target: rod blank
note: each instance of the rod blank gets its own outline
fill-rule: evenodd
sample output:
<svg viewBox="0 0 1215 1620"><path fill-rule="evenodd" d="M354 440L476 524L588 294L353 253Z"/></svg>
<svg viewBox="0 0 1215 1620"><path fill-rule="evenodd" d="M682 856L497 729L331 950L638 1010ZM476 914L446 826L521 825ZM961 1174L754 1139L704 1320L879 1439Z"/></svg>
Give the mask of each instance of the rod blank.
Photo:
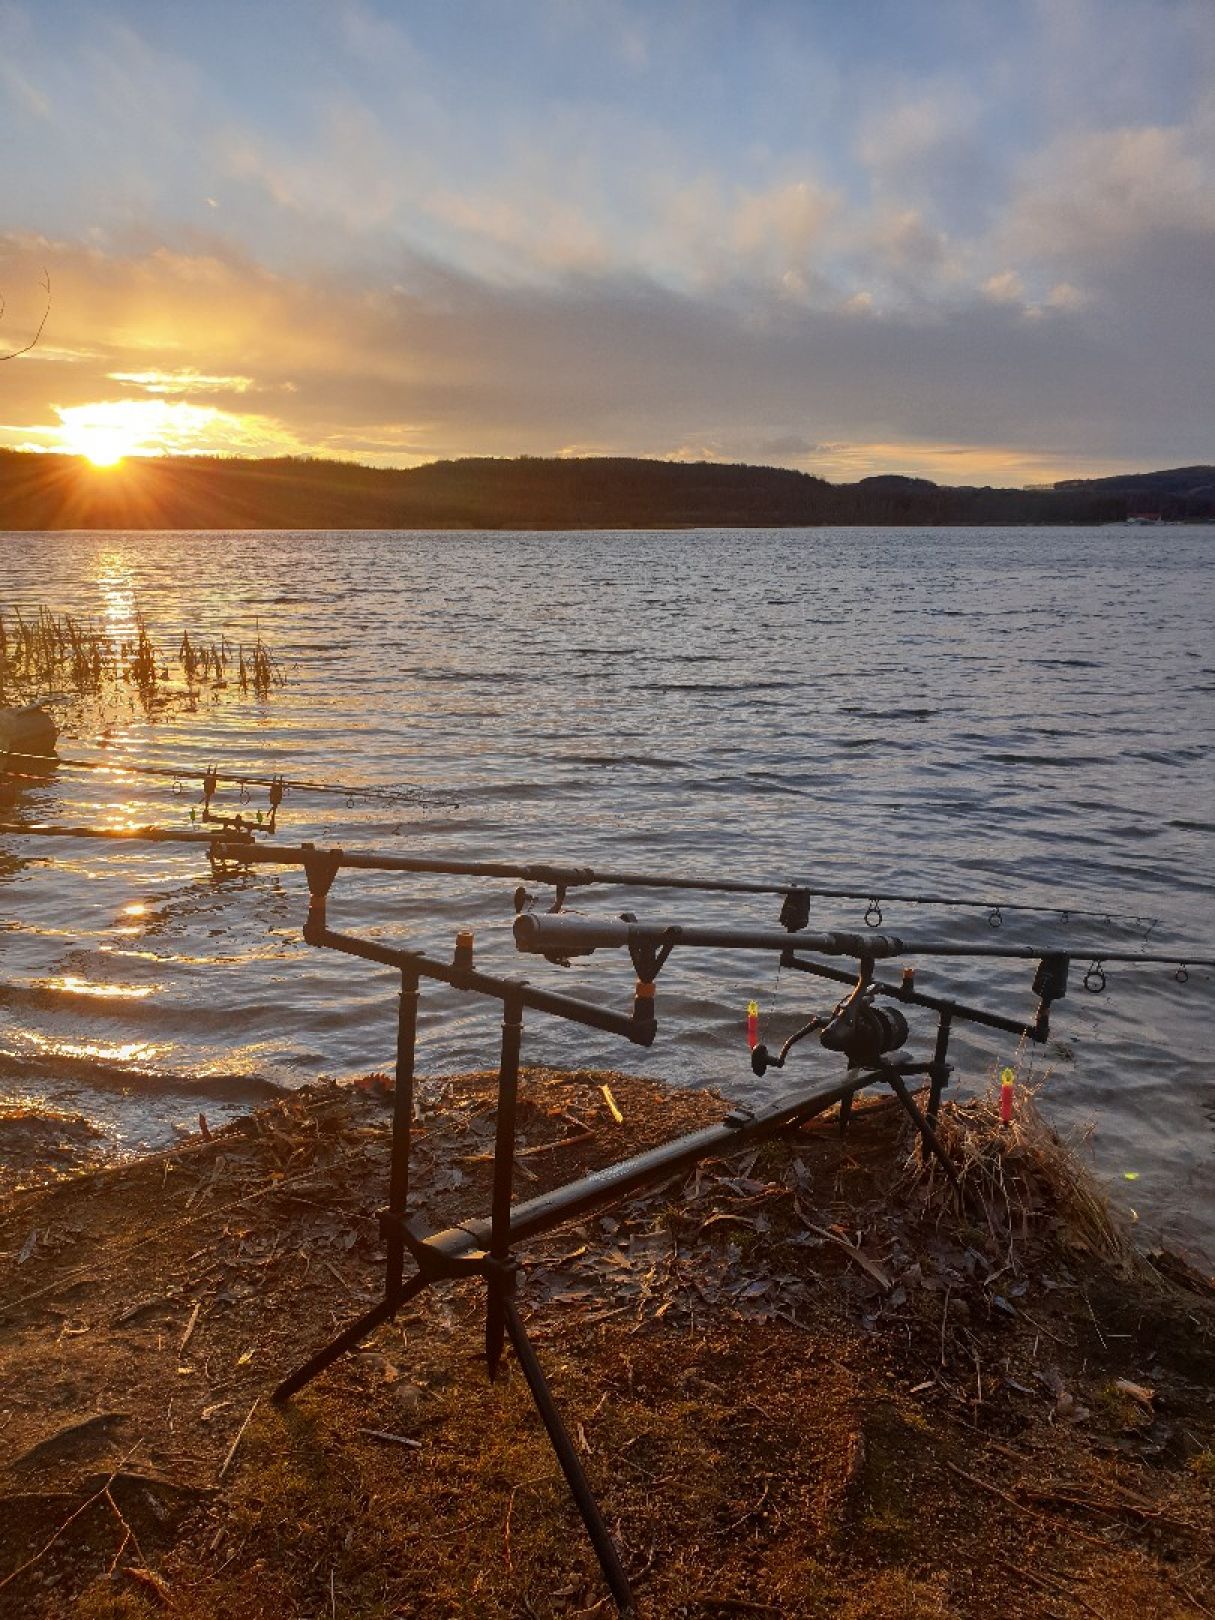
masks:
<svg viewBox="0 0 1215 1620"><path fill-rule="evenodd" d="M566 914L524 914L515 918L514 931L517 948L526 953L557 957L590 954L599 949L661 950L664 946L745 951L808 952L815 955L878 959L909 956L1009 959L1038 959L1065 951L1073 957L1091 956L1094 960L1215 966L1215 960L1179 952L1164 954L1112 952L1099 945L973 944L872 933L787 931L778 929L693 925L664 922L639 923Z"/></svg>

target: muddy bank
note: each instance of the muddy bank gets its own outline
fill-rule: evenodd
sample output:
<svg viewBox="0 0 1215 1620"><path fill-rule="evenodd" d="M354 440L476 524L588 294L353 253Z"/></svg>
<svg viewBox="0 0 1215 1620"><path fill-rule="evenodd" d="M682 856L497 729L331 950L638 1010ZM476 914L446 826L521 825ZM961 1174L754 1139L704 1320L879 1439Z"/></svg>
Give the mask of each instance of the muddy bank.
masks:
<svg viewBox="0 0 1215 1620"><path fill-rule="evenodd" d="M520 1304L648 1616L961 1617L1215 1615L1215 1301L1207 1283L1173 1262L1134 1258L1081 1173L1030 1115L1002 1135L984 1102L946 1111L943 1130L969 1195L959 1212L938 1173L922 1168L896 1111L881 1103L858 1109L844 1140L828 1120L721 1161L529 1245ZM0 1218L0 1613L17 1615L526 1616L609 1614L600 1577L516 1369L491 1388L480 1360L481 1293L473 1282L433 1288L280 1413L264 1400L275 1379L377 1296L387 1117L375 1091L321 1087L167 1153L5 1199ZM722 1116L721 1100L617 1075L528 1071L516 1192L522 1198ZM487 1211L494 1077L467 1075L425 1086L417 1141L416 1210L433 1227Z"/></svg>

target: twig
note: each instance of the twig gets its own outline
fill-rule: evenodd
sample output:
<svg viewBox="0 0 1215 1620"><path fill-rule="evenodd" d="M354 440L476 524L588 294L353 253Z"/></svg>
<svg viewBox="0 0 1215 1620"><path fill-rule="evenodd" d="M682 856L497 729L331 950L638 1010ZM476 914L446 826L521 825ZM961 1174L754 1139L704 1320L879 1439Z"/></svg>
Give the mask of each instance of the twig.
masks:
<svg viewBox="0 0 1215 1620"><path fill-rule="evenodd" d="M357 1297L356 1291L352 1285L329 1259L322 1257L322 1263L344 1290L352 1297Z"/></svg>
<svg viewBox="0 0 1215 1620"><path fill-rule="evenodd" d="M132 1541L141 1560L146 1564L147 1560L137 1537L116 1503L109 1485L107 1485L104 1494L107 1501L123 1530L123 1538L107 1573L113 1574L128 1543Z"/></svg>
<svg viewBox="0 0 1215 1620"><path fill-rule="evenodd" d="M812 1223L807 1223L809 1230L840 1247L885 1291L889 1292L892 1286L891 1280L882 1269L861 1252L859 1248L827 1229Z"/></svg>
<svg viewBox="0 0 1215 1620"><path fill-rule="evenodd" d="M261 1400L260 1393L255 1400L235 1437L219 1470L218 1481L222 1482L226 1475L232 1463L245 1432Z"/></svg>
<svg viewBox="0 0 1215 1620"><path fill-rule="evenodd" d="M1211 1616L1215 1612L1200 1601L1183 1581L1177 1576L1165 1571L1165 1578L1180 1591L1195 1607L1202 1615Z"/></svg>
<svg viewBox="0 0 1215 1620"><path fill-rule="evenodd" d="M1015 1576L1043 1589L1066 1597L1098 1620L1106 1620L1105 1616L1074 1589L1063 1582L1041 1574L1037 1574L1025 1567L1014 1564L1010 1560L998 1559L999 1564Z"/></svg>
<svg viewBox="0 0 1215 1620"><path fill-rule="evenodd" d="M202 1301L200 1297L195 1303L184 1332L178 1347L179 1356L184 1352L193 1334L198 1318Z"/></svg>
<svg viewBox="0 0 1215 1620"><path fill-rule="evenodd" d="M371 1438L419 1450L422 1448L422 1443L418 1440L387 1431L383 1431L371 1428L360 1427L358 1432Z"/></svg>
<svg viewBox="0 0 1215 1620"><path fill-rule="evenodd" d="M1143 1507L1129 1500L1105 1502L1096 1499L1064 1492L1043 1490L1027 1486L1028 1492L1035 1500L1102 1514L1115 1518L1129 1515L1141 1522L1160 1525L1198 1535L1203 1533L1196 1527L1183 1520L1167 1515L1161 1511Z"/></svg>
<svg viewBox="0 0 1215 1620"><path fill-rule="evenodd" d="M63 1533L77 1518L102 1497L108 1495L111 1484L142 1443L142 1437L119 1461L104 1483L95 1493L80 1504L56 1530L40 1550L0 1580L0 1589L8 1585L18 1576L41 1560Z"/></svg>
<svg viewBox="0 0 1215 1620"><path fill-rule="evenodd" d="M521 1481L512 1488L504 1521L504 1557L508 1573L513 1571L513 1565L511 1547L511 1523L515 1498L519 1491L544 1482L548 1475L539 1475L527 1480Z"/></svg>
<svg viewBox="0 0 1215 1620"><path fill-rule="evenodd" d="M552 1142L517 1149L514 1155L516 1160L546 1154L593 1139L596 1134L593 1130L588 1129L579 1134L567 1136ZM494 1155L491 1151L461 1157L461 1163L493 1163Z"/></svg>
<svg viewBox="0 0 1215 1620"><path fill-rule="evenodd" d="M946 1459L944 1467L972 1486L988 1492L1004 1502L1022 1515L1038 1519L1049 1524L1059 1524L1058 1519L1028 1507L1000 1488L965 1471ZM1067 1528L1068 1533L1106 1551L1110 1551L1110 1542L1091 1536L1069 1524Z"/></svg>
<svg viewBox="0 0 1215 1620"><path fill-rule="evenodd" d="M1082 1290L1081 1295L1102 1345L1103 1349L1108 1350L1108 1344L1094 1311L1087 1290Z"/></svg>
<svg viewBox="0 0 1215 1620"><path fill-rule="evenodd" d="M780 1606L730 1597L707 1596L701 1599L702 1603L713 1609L745 1614L783 1615L785 1611Z"/></svg>

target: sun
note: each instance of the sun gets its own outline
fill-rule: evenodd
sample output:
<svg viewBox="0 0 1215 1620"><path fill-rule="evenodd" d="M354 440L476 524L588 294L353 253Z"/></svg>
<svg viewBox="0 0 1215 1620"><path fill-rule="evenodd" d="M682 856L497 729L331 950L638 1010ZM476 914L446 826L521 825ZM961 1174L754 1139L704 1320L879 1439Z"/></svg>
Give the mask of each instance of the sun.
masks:
<svg viewBox="0 0 1215 1620"><path fill-rule="evenodd" d="M148 423L140 401L110 401L59 409L60 422L59 437L64 451L86 458L96 468L115 468L128 455L147 455L154 448L148 444Z"/></svg>
<svg viewBox="0 0 1215 1620"><path fill-rule="evenodd" d="M99 468L108 468L118 466L127 452L127 443L118 435L108 435L104 433L90 435L80 446L80 451L93 466Z"/></svg>
<svg viewBox="0 0 1215 1620"><path fill-rule="evenodd" d="M229 412L183 400L155 398L107 400L69 406L53 406L60 423L54 434L59 449L87 459L95 468L113 468L127 458L149 458L207 453L241 453L283 440L269 419Z"/></svg>

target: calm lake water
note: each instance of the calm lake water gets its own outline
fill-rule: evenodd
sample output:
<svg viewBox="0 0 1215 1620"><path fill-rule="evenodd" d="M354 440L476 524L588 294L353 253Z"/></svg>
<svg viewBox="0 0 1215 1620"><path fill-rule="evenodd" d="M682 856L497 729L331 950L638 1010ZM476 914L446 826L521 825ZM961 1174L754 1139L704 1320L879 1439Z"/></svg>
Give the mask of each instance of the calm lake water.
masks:
<svg viewBox="0 0 1215 1620"><path fill-rule="evenodd" d="M289 683L265 702L231 697L155 721L116 715L103 745L98 716L75 713L59 751L73 758L189 767L180 781L69 770L18 793L15 812L30 820L189 827L203 766L363 784L428 786L460 807L426 810L298 793L287 797L281 835L390 850L749 875L868 890L922 889L1053 907L1037 917L1007 915L999 939L1136 947L1146 926L1103 920L1106 909L1157 919L1152 946L1198 942L1212 955L1215 528L876 530L611 534L165 533L0 536L0 605L74 610L122 634L140 609L167 651L187 624L249 640L258 626L286 668ZM5 840L0 847L0 1089L88 1113L122 1149L165 1142L180 1125L246 1107L262 1087L388 1067L393 1047L394 974L303 946L304 878L291 870L214 878L196 849ZM1210 972L1111 965L1104 995L1073 989L1056 1011L1053 1044L1034 1061L1050 1116L1068 1130L1091 1124L1093 1161L1118 1201L1137 1210L1143 1233L1215 1259L1215 1099ZM757 998L769 1042L833 1000L829 987L777 975L771 958L676 955L659 980L660 1040L648 1054L608 1037L533 1017L524 1050L532 1062L612 1065L755 1098L745 1045L745 1003ZM474 926L482 963L513 970L511 883L343 874L329 903L334 925L449 952L456 927ZM499 1009L432 986L423 997L422 1066L431 1075L494 1063ZM581 910L773 923L776 902L594 890L575 899ZM918 983L1029 1016L1032 966L922 962ZM565 970L527 959L530 978L628 1008L632 971L615 952ZM989 941L986 916L889 904L887 928ZM960 1088L982 1088L1012 1052L1003 1037L962 1029L954 1045ZM806 1042L777 1086L833 1074L828 1054ZM812 925L861 927L864 903L819 902ZM1061 907L1098 909L1098 919L1060 922ZM913 1023L912 1051L925 1049L931 1026Z"/></svg>

